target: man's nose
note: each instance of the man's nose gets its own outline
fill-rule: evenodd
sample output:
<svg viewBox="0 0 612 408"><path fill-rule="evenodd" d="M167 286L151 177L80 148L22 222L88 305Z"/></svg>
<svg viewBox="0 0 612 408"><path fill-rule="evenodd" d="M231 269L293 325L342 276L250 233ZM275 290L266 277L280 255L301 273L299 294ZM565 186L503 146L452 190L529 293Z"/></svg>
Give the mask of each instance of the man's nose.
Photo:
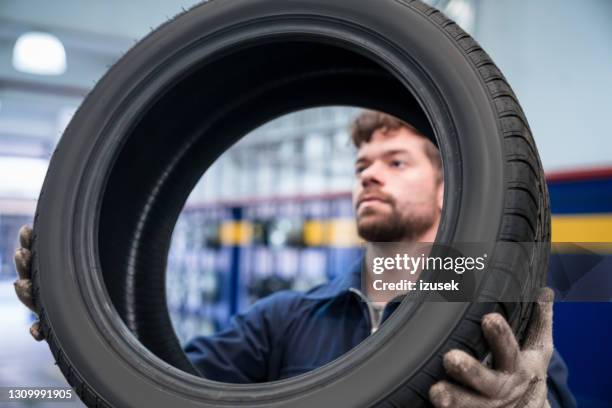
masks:
<svg viewBox="0 0 612 408"><path fill-rule="evenodd" d="M381 164L377 162L374 162L365 169L360 173L360 182L364 188L373 185L382 185L384 180L383 175L383 170Z"/></svg>

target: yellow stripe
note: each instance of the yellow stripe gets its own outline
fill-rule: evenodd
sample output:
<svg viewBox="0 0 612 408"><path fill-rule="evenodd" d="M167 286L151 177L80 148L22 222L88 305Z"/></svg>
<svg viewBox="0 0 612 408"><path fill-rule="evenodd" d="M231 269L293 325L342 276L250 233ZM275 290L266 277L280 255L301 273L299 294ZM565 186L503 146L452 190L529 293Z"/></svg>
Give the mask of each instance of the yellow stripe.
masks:
<svg viewBox="0 0 612 408"><path fill-rule="evenodd" d="M351 218L334 218L336 219L316 220L309 220L304 223L303 234L304 243L308 246L316 246L339 247L341 248L358 246L361 242L356 230L355 220Z"/></svg>
<svg viewBox="0 0 612 408"><path fill-rule="evenodd" d="M561 215L552 217L552 242L597 242L601 243L612 242L612 214L594 214L592 215Z"/></svg>
<svg viewBox="0 0 612 408"><path fill-rule="evenodd" d="M322 246L327 242L328 232L327 224L325 222L318 220L309 220L305 222L303 228L303 235L304 243L308 246Z"/></svg>
<svg viewBox="0 0 612 408"><path fill-rule="evenodd" d="M612 243L612 214L594 214L592 215L559 215L552 217L552 243L559 243L568 242L579 243L583 242L598 243L603 243L601 252L610 253L610 243ZM312 220L305 221L303 233L304 242L308 246L350 247L360 245L363 241L358 237L354 218L336 218L334 219ZM220 238L223 245L249 245L253 237L253 225L248 221L228 221L221 224ZM557 250L564 251L560 245ZM595 248L591 244L588 248Z"/></svg>
<svg viewBox="0 0 612 408"><path fill-rule="evenodd" d="M357 233L355 220L351 218L338 218L328 220L329 237L327 242L328 246L335 247L351 247L358 246L361 241Z"/></svg>
<svg viewBox="0 0 612 408"><path fill-rule="evenodd" d="M251 242L253 234L253 224L247 221L229 221L221 224L220 233L220 240L223 245L231 246L242 245L247 245Z"/></svg>

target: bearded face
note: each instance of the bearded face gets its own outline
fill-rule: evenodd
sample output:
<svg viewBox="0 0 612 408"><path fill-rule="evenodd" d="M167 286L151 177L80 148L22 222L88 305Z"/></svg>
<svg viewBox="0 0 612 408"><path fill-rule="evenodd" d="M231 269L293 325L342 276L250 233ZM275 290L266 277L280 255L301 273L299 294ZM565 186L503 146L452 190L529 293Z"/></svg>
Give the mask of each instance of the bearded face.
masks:
<svg viewBox="0 0 612 408"><path fill-rule="evenodd" d="M429 158L425 153L424 144L430 142L407 129L401 128L397 130L384 133L376 131L369 142L360 147L356 164L356 183L353 194L358 234L365 240L371 242L389 242L429 240L433 241L439 220L442 206L443 184L440 180L439 169L435 168Z"/></svg>
<svg viewBox="0 0 612 408"><path fill-rule="evenodd" d="M387 242L416 241L436 224L438 218L435 205L414 208L409 205L401 205L391 196L376 189L369 189L364 191L356 211L357 217L357 229L360 237L369 242ZM431 202L435 203L435 197L430 197Z"/></svg>

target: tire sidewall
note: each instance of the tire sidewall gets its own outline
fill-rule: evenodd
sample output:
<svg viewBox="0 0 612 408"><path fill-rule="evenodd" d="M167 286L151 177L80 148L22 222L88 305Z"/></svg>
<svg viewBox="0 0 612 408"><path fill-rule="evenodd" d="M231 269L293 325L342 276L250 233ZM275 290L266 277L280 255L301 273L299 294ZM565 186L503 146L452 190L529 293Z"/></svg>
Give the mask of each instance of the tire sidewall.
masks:
<svg viewBox="0 0 612 408"><path fill-rule="evenodd" d="M280 24L291 16L317 15L319 23L344 20L348 41L379 37L378 44L388 43L379 57L396 61L397 74L407 74L399 62L409 50L409 58L418 62L444 102L449 118L434 118L434 124L445 120L453 124L437 130L445 168L445 180L449 180L445 194L445 217L441 226L441 241L446 242L495 242L502 218L505 186L503 170L504 154L496 113L488 92L476 69L446 33L421 14L396 1L347 0L330 3L322 0L304 0L288 2L281 0L234 1L230 0L197 7L153 33L123 58L88 96L64 135L53 158L38 207L36 247L42 302L52 329L67 358L89 385L113 406L218 406L219 401L250 405L264 400L267 406L371 406L416 372L420 361L431 357L451 333L470 305L460 303L430 303L406 316L404 304L392 317L394 322L337 361L316 372L277 383L253 386L203 384L201 379L185 374L162 362L141 346L118 318L112 318L114 308L103 290L97 258L96 220L106 175L121 144L122 128L142 105L136 101L151 98L146 86L148 81L171 81L160 74L162 65L204 38L211 48L220 37L210 35L224 29L224 39L231 38L227 26L246 27L258 19L273 18ZM429 105L430 112L440 108ZM363 38L355 36L363 29Z"/></svg>

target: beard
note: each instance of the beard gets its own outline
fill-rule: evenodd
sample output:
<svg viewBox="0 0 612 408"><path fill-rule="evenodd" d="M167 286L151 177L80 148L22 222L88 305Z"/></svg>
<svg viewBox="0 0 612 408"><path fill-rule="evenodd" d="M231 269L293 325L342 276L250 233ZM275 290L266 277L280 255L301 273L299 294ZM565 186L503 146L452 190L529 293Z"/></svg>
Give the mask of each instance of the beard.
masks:
<svg viewBox="0 0 612 408"><path fill-rule="evenodd" d="M419 214L415 212L403 214L397 209L396 203L388 198L387 203L390 207L392 211L383 213L374 209L369 208L357 215L357 230L360 237L369 242L392 242L409 241L414 242L434 225L435 219L435 212L434 205L432 205L431 211Z"/></svg>

